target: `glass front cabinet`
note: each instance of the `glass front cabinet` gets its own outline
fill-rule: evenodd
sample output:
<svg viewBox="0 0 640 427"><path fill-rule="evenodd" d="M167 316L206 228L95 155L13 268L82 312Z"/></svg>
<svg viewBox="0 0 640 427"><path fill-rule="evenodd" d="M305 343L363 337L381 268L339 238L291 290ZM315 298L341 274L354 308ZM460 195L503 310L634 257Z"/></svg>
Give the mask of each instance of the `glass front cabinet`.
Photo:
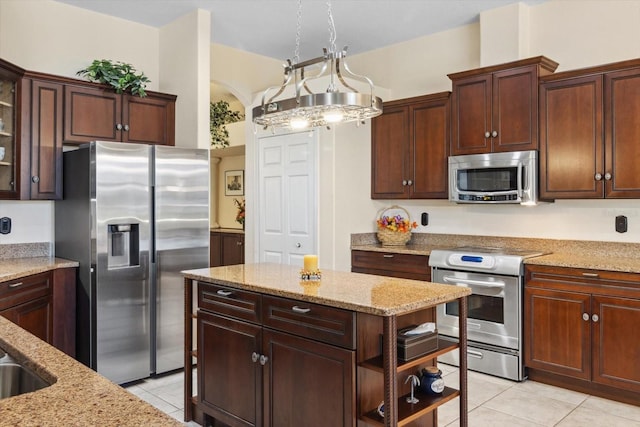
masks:
<svg viewBox="0 0 640 427"><path fill-rule="evenodd" d="M16 166L19 162L19 142L20 116L19 111L21 78L23 71L17 67L0 59L0 199L15 199L19 198L17 186L17 178L18 170Z"/></svg>

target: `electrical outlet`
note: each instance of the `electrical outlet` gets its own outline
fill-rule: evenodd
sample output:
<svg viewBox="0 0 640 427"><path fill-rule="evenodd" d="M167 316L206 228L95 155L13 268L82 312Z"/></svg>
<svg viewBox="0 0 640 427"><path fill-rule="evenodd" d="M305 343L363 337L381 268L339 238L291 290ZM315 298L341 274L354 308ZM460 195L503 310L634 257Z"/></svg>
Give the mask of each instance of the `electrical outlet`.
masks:
<svg viewBox="0 0 640 427"><path fill-rule="evenodd" d="M628 222L627 217L623 215L620 215L615 217L615 230L620 233L624 233L627 232L628 226Z"/></svg>
<svg viewBox="0 0 640 427"><path fill-rule="evenodd" d="M11 218L7 217L3 217L1 218L0 219L0 234L9 234L11 231Z"/></svg>
<svg viewBox="0 0 640 427"><path fill-rule="evenodd" d="M428 224L428 213L424 212L421 215L421 225L423 226L427 226Z"/></svg>

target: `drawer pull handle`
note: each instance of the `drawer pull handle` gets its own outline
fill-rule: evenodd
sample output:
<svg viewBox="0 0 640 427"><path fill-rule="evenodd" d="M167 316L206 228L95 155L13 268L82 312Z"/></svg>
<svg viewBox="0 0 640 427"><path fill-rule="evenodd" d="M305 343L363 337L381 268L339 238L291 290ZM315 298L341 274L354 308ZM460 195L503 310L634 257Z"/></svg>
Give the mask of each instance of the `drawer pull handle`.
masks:
<svg viewBox="0 0 640 427"><path fill-rule="evenodd" d="M252 360L254 363L258 361L260 357L260 356L257 352L253 352L252 355Z"/></svg>
<svg viewBox="0 0 640 427"><path fill-rule="evenodd" d="M9 288L15 288L19 287L23 285L23 282L19 282L17 283L9 284Z"/></svg>
<svg viewBox="0 0 640 427"><path fill-rule="evenodd" d="M593 273L583 272L582 274L584 277L597 278L599 277L599 274L595 273Z"/></svg>
<svg viewBox="0 0 640 427"><path fill-rule="evenodd" d="M311 311L311 309L309 308L302 308L297 306L293 306L292 309L294 312L299 313L305 314Z"/></svg>
<svg viewBox="0 0 640 427"><path fill-rule="evenodd" d="M231 295L232 295L232 293L231 291L221 290L216 291L217 295L227 297Z"/></svg>
<svg viewBox="0 0 640 427"><path fill-rule="evenodd" d="M394 258L394 255L392 254L385 254L384 253L383 258Z"/></svg>

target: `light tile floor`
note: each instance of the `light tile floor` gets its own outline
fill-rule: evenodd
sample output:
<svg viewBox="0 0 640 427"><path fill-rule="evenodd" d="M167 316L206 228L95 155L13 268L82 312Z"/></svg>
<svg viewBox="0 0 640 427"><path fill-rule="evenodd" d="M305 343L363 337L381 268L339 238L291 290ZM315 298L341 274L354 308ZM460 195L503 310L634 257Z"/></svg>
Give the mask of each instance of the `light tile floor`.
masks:
<svg viewBox="0 0 640 427"><path fill-rule="evenodd" d="M546 426L569 427L640 427L640 407L621 403L532 381L515 382L475 372L469 371L468 376L469 392L468 396L469 422L470 427L535 427ZM147 379L128 386L127 390L180 421L183 421L183 372ZM458 398L438 408L439 427L459 427ZM439 363L446 385L457 388L458 380L458 368ZM191 422L184 425L195 427L199 425ZM194 370L194 390L196 381Z"/></svg>

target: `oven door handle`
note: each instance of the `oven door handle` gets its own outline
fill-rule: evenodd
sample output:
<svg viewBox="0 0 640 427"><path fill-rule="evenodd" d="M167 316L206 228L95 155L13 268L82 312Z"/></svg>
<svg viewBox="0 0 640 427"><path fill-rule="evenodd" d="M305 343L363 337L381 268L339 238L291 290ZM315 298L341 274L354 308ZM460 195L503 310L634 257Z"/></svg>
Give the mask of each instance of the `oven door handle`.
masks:
<svg viewBox="0 0 640 427"><path fill-rule="evenodd" d="M524 166L522 162L518 162L517 171L517 194L520 199L522 199L523 195L524 188L522 178L522 173Z"/></svg>
<svg viewBox="0 0 640 427"><path fill-rule="evenodd" d="M453 276L443 276L444 282L459 284L463 284L467 285L484 287L489 288L505 288L505 282L501 281L497 281L493 282L478 280L468 279L464 279Z"/></svg>

